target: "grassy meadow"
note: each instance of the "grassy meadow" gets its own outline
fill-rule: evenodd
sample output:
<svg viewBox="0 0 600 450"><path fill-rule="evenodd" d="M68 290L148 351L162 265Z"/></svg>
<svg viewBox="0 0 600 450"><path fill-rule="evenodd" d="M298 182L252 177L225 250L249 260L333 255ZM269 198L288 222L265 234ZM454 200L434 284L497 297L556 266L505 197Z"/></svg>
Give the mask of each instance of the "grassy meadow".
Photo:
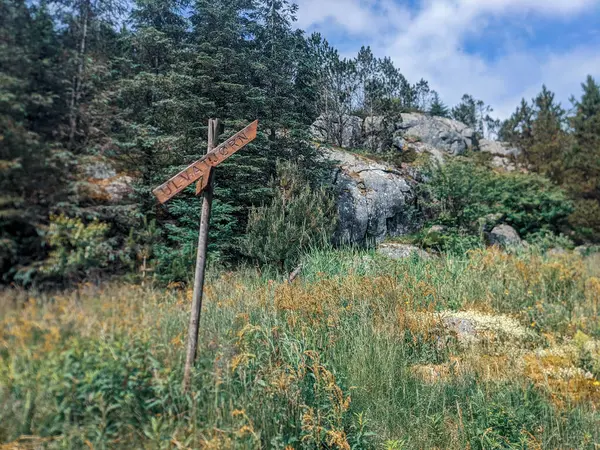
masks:
<svg viewBox="0 0 600 450"><path fill-rule="evenodd" d="M177 285L162 289L117 283L81 286L79 290L53 295L10 290L0 296L0 449L255 449L595 449L600 447L600 258L570 254L546 256L531 249L512 254L489 248L464 255L393 261L373 253L354 251L321 251L305 256L302 276L291 284L278 277L248 269L235 272L211 271L207 285L201 325L200 352L190 393L180 390L191 292Z"/></svg>

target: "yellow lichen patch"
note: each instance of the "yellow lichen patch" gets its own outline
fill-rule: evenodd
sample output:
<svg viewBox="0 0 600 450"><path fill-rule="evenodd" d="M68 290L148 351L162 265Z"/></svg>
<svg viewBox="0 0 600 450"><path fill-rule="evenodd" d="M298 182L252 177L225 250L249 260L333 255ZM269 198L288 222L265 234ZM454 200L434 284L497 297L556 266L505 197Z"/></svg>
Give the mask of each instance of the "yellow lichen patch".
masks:
<svg viewBox="0 0 600 450"><path fill-rule="evenodd" d="M596 406L600 405L600 381L594 378L592 374L574 364L572 351L571 347L567 347L530 354L524 356L525 367L524 374L538 386L547 390L556 405L562 407L575 403L590 402Z"/></svg>
<svg viewBox="0 0 600 450"><path fill-rule="evenodd" d="M447 327L457 333L460 340L466 343L474 343L483 342L488 343L499 342L503 343L520 342L525 342L536 338L535 333L529 329L523 326L520 322L513 318L502 314L485 314L478 311L470 310L465 311L452 312L446 311L438 314L440 321L444 323ZM464 330L461 330L461 325Z"/></svg>

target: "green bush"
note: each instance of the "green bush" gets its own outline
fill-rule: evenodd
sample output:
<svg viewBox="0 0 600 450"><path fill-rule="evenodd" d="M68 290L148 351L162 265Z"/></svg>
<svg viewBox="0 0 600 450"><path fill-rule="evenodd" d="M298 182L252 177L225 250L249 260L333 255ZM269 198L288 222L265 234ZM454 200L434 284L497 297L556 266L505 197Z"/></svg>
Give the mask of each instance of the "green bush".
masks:
<svg viewBox="0 0 600 450"><path fill-rule="evenodd" d="M88 224L83 223L81 219L62 216L51 216L46 238L47 244L52 248L42 268L44 274L76 280L88 275L91 270L105 268L114 256L113 250L106 238L107 233L109 229L109 225L96 220Z"/></svg>
<svg viewBox="0 0 600 450"><path fill-rule="evenodd" d="M528 243L542 251L546 251L555 248L560 247L571 250L574 248L573 242L567 237L562 234L558 235L552 233L546 230L543 230L538 232L530 234L528 237Z"/></svg>
<svg viewBox="0 0 600 450"><path fill-rule="evenodd" d="M572 210L572 205L563 191L553 185L546 179L538 175L517 173L497 173L464 159L456 159L444 165L430 168L427 175L428 181L423 185L421 193L428 216L436 223L461 230L465 230L474 235L481 233L481 219L493 214L501 217L503 222L513 226L523 238L545 229L556 234L567 224L567 220Z"/></svg>
<svg viewBox="0 0 600 450"><path fill-rule="evenodd" d="M314 189L298 175L299 171L291 164L278 165L278 188L271 203L251 210L246 234L241 241L242 251L253 260L263 264L272 264L281 269L290 269L297 261L300 255L309 248L329 243L337 218L334 198L323 188Z"/></svg>

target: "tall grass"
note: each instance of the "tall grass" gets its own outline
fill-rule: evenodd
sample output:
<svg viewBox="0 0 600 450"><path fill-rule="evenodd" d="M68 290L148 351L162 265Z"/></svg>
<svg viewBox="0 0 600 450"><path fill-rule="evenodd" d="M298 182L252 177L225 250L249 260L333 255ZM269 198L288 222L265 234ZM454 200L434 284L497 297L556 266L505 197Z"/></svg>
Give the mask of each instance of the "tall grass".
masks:
<svg viewBox="0 0 600 450"><path fill-rule="evenodd" d="M112 284L46 297L25 292L6 291L0 301L0 441L15 448L376 448L596 448L600 443L600 360L598 352L600 284L598 264L571 254L549 258L531 251L510 255L493 249L473 252L465 256L392 261L370 252L315 250L304 258L302 278L291 284L248 270L232 273L211 273L201 325L200 351L190 394L182 393L181 383L190 291ZM464 317L492 318L505 328L483 330L468 344L444 323L444 316L460 310Z"/></svg>

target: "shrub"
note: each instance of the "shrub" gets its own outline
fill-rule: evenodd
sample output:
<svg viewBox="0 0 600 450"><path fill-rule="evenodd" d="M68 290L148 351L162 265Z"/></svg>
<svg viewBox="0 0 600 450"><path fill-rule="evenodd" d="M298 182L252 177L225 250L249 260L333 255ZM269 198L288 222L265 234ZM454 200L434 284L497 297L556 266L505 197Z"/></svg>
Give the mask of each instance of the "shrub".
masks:
<svg viewBox="0 0 600 450"><path fill-rule="evenodd" d="M574 246L572 241L567 237L561 234L559 235L554 234L546 230L543 230L538 232L530 234L528 238L528 243L541 250L542 251L546 251L555 248L560 247L572 250Z"/></svg>
<svg viewBox="0 0 600 450"><path fill-rule="evenodd" d="M479 221L487 215L496 214L502 216L504 222L512 226L523 236L543 230L547 230L556 233L567 224L567 219L572 210L572 205L562 190L552 185L550 181L538 175L517 173L497 173L464 159L456 159L444 165L431 168L428 174L428 180L422 188L421 194L429 216L439 223L475 234L480 232Z"/></svg>
<svg viewBox="0 0 600 450"><path fill-rule="evenodd" d="M89 274L89 271L106 267L115 256L112 248L106 237L110 225L95 220L88 224L84 224L81 219L61 216L51 216L50 223L46 236L46 242L52 248L42 268L42 273L67 278L73 280L80 279Z"/></svg>
<svg viewBox="0 0 600 450"><path fill-rule="evenodd" d="M298 259L300 254L308 248L328 243L336 222L335 200L324 188L314 189L298 175L299 171L292 164L278 166L278 187L277 192L271 203L251 210L246 234L241 241L242 251L252 259L263 264L273 264L282 269L289 269Z"/></svg>

